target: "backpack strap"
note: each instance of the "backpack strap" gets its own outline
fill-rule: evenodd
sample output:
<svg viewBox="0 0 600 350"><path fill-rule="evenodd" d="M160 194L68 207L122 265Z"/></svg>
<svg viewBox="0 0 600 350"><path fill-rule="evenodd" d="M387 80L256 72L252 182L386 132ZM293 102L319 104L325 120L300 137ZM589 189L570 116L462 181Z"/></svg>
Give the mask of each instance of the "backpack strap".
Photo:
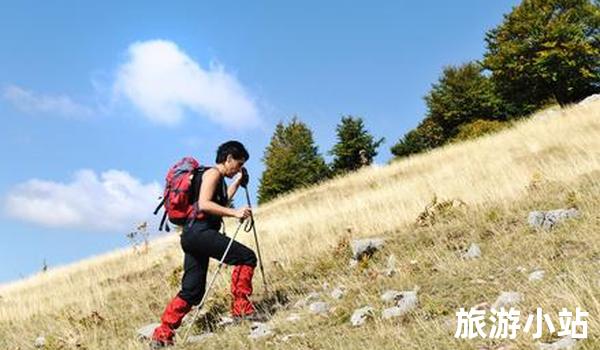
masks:
<svg viewBox="0 0 600 350"><path fill-rule="evenodd" d="M165 224L167 216L167 211L165 210L162 218L160 222L159 229L159 231L162 231L162 229ZM170 231L169 229L168 222L165 227L165 229L168 233Z"/></svg>
<svg viewBox="0 0 600 350"><path fill-rule="evenodd" d="M156 215L160 209L165 203L165 197L163 197L159 204L154 211L154 215ZM166 211L165 212L166 214Z"/></svg>

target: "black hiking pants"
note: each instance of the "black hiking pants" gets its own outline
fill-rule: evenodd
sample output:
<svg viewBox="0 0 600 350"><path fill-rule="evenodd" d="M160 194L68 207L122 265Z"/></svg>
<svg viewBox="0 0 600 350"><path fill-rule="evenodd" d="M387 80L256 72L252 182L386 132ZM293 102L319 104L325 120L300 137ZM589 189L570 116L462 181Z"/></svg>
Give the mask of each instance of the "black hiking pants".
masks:
<svg viewBox="0 0 600 350"><path fill-rule="evenodd" d="M199 304L204 294L209 263L209 258L220 260L223 256L225 249L232 239L219 232L220 224L216 224L205 221L195 221L191 227L186 226L183 230L180 241L183 250L185 254L184 259L184 271L181 290L178 295L190 304L195 305ZM256 266L257 260L255 253L249 248L234 240L223 262L229 265L248 265L254 267Z"/></svg>

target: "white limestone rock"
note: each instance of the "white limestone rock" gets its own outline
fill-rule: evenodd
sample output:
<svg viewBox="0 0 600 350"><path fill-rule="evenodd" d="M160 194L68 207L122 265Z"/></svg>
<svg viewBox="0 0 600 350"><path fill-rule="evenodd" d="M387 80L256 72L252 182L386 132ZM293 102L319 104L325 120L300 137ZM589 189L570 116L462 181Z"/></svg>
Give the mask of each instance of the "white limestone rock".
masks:
<svg viewBox="0 0 600 350"><path fill-rule="evenodd" d="M160 327L160 323L153 323L146 325L138 329L137 332L138 339L143 340L150 340L152 337L154 331L159 325Z"/></svg>
<svg viewBox="0 0 600 350"><path fill-rule="evenodd" d="M299 314L295 313L292 313L285 319L290 322L295 322L301 320L301 318Z"/></svg>
<svg viewBox="0 0 600 350"><path fill-rule="evenodd" d="M529 274L528 280L531 281L539 281L543 279L545 275L545 271L543 270L536 270Z"/></svg>
<svg viewBox="0 0 600 350"><path fill-rule="evenodd" d="M571 336L567 336L553 343L542 343L538 342L537 345L539 350L572 350L575 348L576 344L576 340L570 337Z"/></svg>
<svg viewBox="0 0 600 350"><path fill-rule="evenodd" d="M374 310L371 306L366 306L355 310L352 316L351 317L351 322L352 326L357 327L361 326L368 320L366 319L373 318L374 316Z"/></svg>
<svg viewBox="0 0 600 350"><path fill-rule="evenodd" d="M271 330L270 326L264 323L256 322L254 322L251 326L251 330L250 334L247 338L254 339L259 339L267 337L273 335L273 331Z"/></svg>
<svg viewBox="0 0 600 350"><path fill-rule="evenodd" d="M475 243L471 243L471 244L468 250L463 256L464 259L476 259L481 257L481 250L479 245Z"/></svg>
<svg viewBox="0 0 600 350"><path fill-rule="evenodd" d="M310 304L309 307L309 311L314 314L326 314L329 312L330 308L329 304L325 302L319 301L320 302L315 302Z"/></svg>
<svg viewBox="0 0 600 350"><path fill-rule="evenodd" d="M35 348L44 348L46 344L46 342L45 338L46 337L40 336L38 337L37 337L34 343Z"/></svg>
<svg viewBox="0 0 600 350"><path fill-rule="evenodd" d="M217 324L217 326L222 327L224 327L235 323L235 321L233 318L226 316L222 316L220 320Z"/></svg>
<svg viewBox="0 0 600 350"><path fill-rule="evenodd" d="M522 301L522 294L518 292L510 291L509 292L503 291L496 300L492 306L494 309L499 310L502 306L506 309L517 304Z"/></svg>
<svg viewBox="0 0 600 350"><path fill-rule="evenodd" d="M406 313L411 311L417 307L418 301L417 292L416 290L414 291L404 291L401 293L401 297L398 301L397 299L396 306L401 309L399 310L403 313Z"/></svg>
<svg viewBox="0 0 600 350"><path fill-rule="evenodd" d="M386 303L396 303L401 297L401 293L400 291L392 290L386 290L381 296L381 300Z"/></svg>
<svg viewBox="0 0 600 350"><path fill-rule="evenodd" d="M533 211L529 213L528 218L528 224L533 227L544 230L549 230L556 226L559 223L567 219L579 217L580 213L576 208L572 208L568 209L559 209L547 211Z"/></svg>
<svg viewBox="0 0 600 350"><path fill-rule="evenodd" d="M353 240L351 243L352 253L352 257L354 260L358 260L365 255L369 255L380 249L384 246L384 239L380 238L368 238L370 239Z"/></svg>

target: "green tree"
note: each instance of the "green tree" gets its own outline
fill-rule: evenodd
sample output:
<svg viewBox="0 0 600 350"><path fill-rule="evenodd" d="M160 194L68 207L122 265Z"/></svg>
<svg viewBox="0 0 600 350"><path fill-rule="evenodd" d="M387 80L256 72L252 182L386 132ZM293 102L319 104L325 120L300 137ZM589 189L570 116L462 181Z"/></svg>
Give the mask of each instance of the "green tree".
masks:
<svg viewBox="0 0 600 350"><path fill-rule="evenodd" d="M328 168L323 158L318 152L318 148L314 143L311 130L295 116L287 126L281 122L277 124L274 133L262 159L265 165L265 169L260 180L258 192L258 203L264 203L279 195L290 191L299 187L311 185L329 177Z"/></svg>
<svg viewBox="0 0 600 350"><path fill-rule="evenodd" d="M442 145L445 141L444 131L442 127L430 118L425 118L417 127L406 134L394 145L390 149L393 155L397 157L402 157L426 151Z"/></svg>
<svg viewBox="0 0 600 350"><path fill-rule="evenodd" d="M496 92L491 79L483 74L483 70L480 64L475 62L470 62L459 66L449 66L444 69L441 76L424 98L427 106L427 115L419 125L401 138L396 144L392 146L391 151L396 157L400 157L422 152L441 146L457 135L460 131L460 127L475 120L502 120L506 117L501 99Z"/></svg>
<svg viewBox="0 0 600 350"><path fill-rule="evenodd" d="M482 73L482 66L478 63L470 62L459 66L449 66L445 68L438 82L432 85L432 89L425 97L428 117L443 129L445 140L457 135L459 126L478 119L504 119L501 100L496 93L492 81Z"/></svg>
<svg viewBox="0 0 600 350"><path fill-rule="evenodd" d="M600 90L600 2L593 3L588 0L525 0L504 16L503 23L486 34L487 51L484 57L484 66L492 71L492 78L499 92L508 105L510 114L514 116L526 115L553 101L563 105L577 101Z"/></svg>
<svg viewBox="0 0 600 350"><path fill-rule="evenodd" d="M331 167L332 172L336 174L353 171L366 164L370 164L377 154L377 148L384 142L384 138L375 141L373 136L365 129L362 118L350 116L343 116L340 123L336 126L336 132L338 141L333 147L329 154L333 155L334 157Z"/></svg>

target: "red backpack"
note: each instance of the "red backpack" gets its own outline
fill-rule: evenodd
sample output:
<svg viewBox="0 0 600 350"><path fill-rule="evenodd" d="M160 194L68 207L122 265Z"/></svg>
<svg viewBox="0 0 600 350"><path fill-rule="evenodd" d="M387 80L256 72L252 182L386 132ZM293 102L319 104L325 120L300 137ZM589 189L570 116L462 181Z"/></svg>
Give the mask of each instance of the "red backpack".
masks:
<svg viewBox="0 0 600 350"><path fill-rule="evenodd" d="M165 226L167 215L171 223L182 226L195 220L203 215L197 206L198 193L201 181L202 174L209 167L200 166L199 162L192 157L185 157L169 168L166 177L166 183L162 199L154 212L155 216L163 205L165 210L159 227L160 232L164 225L167 232L171 231L167 222Z"/></svg>

